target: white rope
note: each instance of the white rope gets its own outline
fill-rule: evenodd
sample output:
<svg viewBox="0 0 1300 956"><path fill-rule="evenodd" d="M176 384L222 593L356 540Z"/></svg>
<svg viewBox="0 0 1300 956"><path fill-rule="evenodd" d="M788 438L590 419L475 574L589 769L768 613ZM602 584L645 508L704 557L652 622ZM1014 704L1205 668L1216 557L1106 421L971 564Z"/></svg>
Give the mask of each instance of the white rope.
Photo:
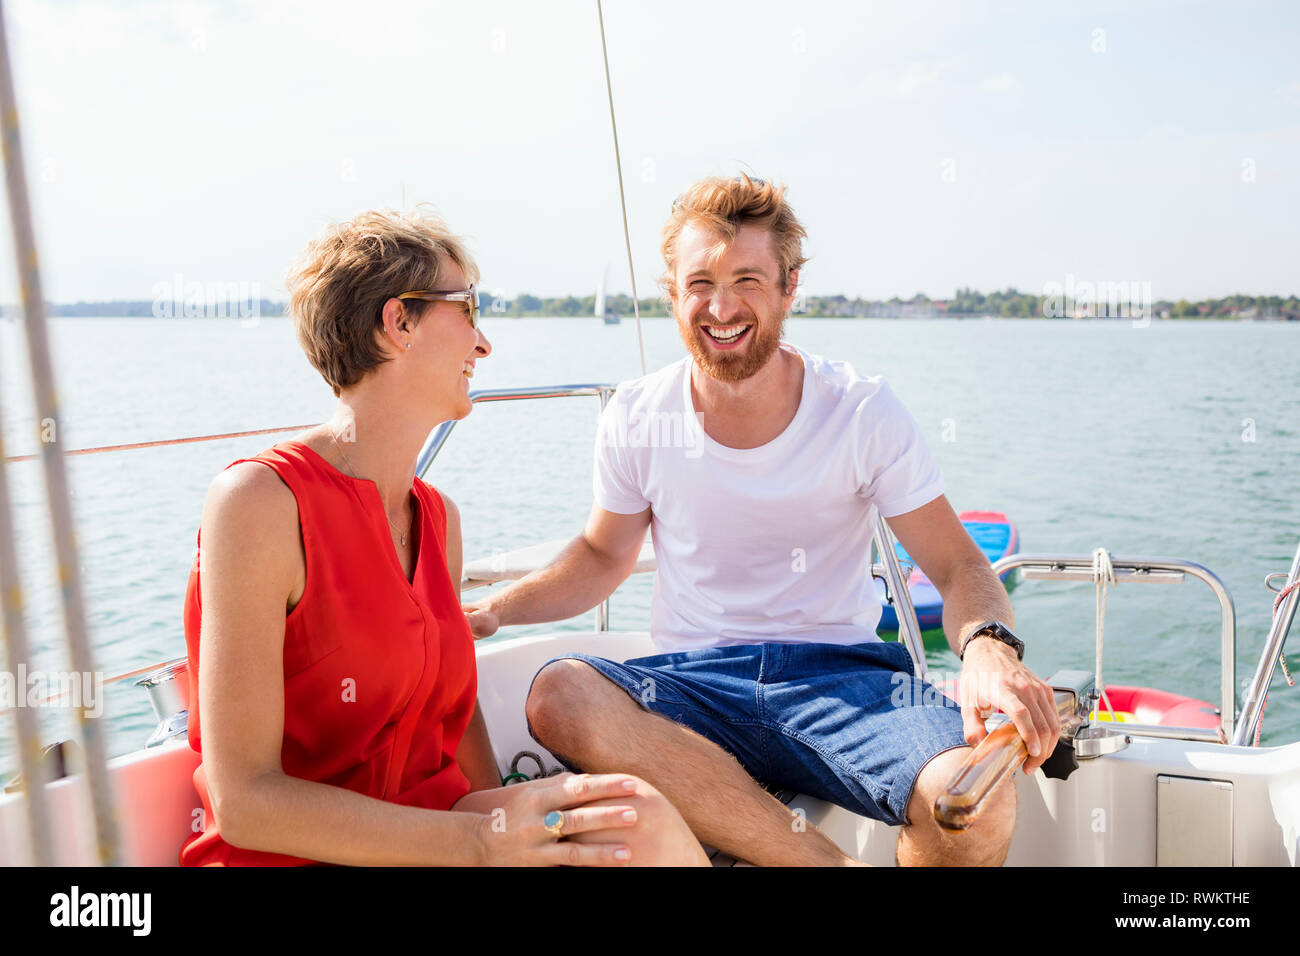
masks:
<svg viewBox="0 0 1300 956"><path fill-rule="evenodd" d="M36 420L66 428L59 410L32 217L22 153L15 87L3 12L0 8L0 141L3 145L7 200L19 281ZM43 442L40 448L61 598L63 626L72 670L87 676L96 673L86 618L66 463L61 442ZM113 866L119 862L117 826L113 811L113 792L108 772L104 729L85 706L74 709L82 739L99 863ZM32 837L38 841L32 849L41 863L46 852L39 843L46 837L35 807L42 799L44 776L31 765L40 754L29 752L35 741L30 735L19 740ZM8 593L3 596L11 627L13 620L13 606L20 594ZM19 716L20 732L33 729L26 715ZM71 828L73 820L59 820L60 824ZM14 583L6 579L6 592Z"/></svg>
<svg viewBox="0 0 1300 956"><path fill-rule="evenodd" d="M1114 719L1114 711L1107 696L1102 674L1104 637L1104 629L1107 601L1107 587L1116 584L1115 574L1110 554L1106 548L1096 548L1093 553L1093 579L1096 586L1096 620L1095 679L1096 687L1107 710Z"/></svg>

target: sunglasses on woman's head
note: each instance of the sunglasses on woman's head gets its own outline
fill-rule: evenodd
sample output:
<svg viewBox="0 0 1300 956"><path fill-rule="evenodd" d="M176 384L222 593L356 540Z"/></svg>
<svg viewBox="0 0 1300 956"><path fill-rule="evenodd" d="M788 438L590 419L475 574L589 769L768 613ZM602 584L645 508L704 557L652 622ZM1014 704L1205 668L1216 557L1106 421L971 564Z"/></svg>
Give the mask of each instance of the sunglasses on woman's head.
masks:
<svg viewBox="0 0 1300 956"><path fill-rule="evenodd" d="M478 294L475 285L471 284L468 290L447 292L415 290L405 292L396 296L399 300L414 299L425 301L449 301L466 303L469 308L469 320L472 328L477 329L480 315L480 306Z"/></svg>

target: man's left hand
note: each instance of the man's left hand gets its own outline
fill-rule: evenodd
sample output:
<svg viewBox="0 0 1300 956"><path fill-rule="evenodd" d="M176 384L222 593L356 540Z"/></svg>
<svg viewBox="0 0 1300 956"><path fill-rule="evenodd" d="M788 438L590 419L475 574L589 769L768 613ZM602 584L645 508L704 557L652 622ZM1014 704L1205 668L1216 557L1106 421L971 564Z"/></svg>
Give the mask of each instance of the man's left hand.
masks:
<svg viewBox="0 0 1300 956"><path fill-rule="evenodd" d="M1023 766L1024 773L1032 773L1051 755L1059 739L1060 728L1054 693L1050 687L1023 664L1012 647L993 639L982 637L973 640L967 645L963 661L960 692L964 731L968 744L974 746L987 735L983 720L1000 709L1011 720L1027 746L1028 754Z"/></svg>

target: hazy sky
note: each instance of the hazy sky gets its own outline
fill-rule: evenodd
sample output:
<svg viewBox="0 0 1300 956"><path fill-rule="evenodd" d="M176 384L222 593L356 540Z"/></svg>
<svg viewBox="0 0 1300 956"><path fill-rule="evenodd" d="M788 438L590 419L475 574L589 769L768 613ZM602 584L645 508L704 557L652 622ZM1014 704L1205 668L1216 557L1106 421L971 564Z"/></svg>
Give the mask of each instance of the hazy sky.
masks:
<svg viewBox="0 0 1300 956"><path fill-rule="evenodd" d="M1300 5L1288 2L1142 3L708 2L608 0L606 22L639 288L650 295L661 266L657 237L673 197L696 177L745 169L784 182L810 236L803 288L812 294L949 296L958 285L1040 292L1049 281L1149 281L1155 298L1299 293L1300 129ZM158 282L249 282L278 299L288 263L326 223L372 207L431 201L471 242L488 286L543 295L591 293L608 262L612 290L629 289L594 0L553 2L125 3L22 0L6 4L48 299L150 299ZM16 299L9 265L0 300Z"/></svg>

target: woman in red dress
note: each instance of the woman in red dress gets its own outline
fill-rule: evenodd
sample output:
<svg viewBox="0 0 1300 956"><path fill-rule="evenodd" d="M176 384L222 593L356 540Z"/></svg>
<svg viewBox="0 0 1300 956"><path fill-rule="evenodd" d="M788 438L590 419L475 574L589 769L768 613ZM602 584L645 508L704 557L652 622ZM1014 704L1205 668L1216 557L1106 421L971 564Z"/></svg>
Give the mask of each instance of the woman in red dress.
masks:
<svg viewBox="0 0 1300 956"><path fill-rule="evenodd" d="M331 229L311 244L289 279L293 319L301 347L340 399L331 420L228 467L212 483L204 506L199 547L186 594L185 624L191 679L190 743L203 759L193 778L204 807L204 827L180 851L185 865L404 864L698 864L708 862L677 811L649 785L630 775L565 775L503 788L477 701L474 645L458 596L462 557L459 513L451 501L413 474L418 452L433 426L470 413L469 378L492 348L477 326L476 267L458 238L436 217L372 211Z"/></svg>

